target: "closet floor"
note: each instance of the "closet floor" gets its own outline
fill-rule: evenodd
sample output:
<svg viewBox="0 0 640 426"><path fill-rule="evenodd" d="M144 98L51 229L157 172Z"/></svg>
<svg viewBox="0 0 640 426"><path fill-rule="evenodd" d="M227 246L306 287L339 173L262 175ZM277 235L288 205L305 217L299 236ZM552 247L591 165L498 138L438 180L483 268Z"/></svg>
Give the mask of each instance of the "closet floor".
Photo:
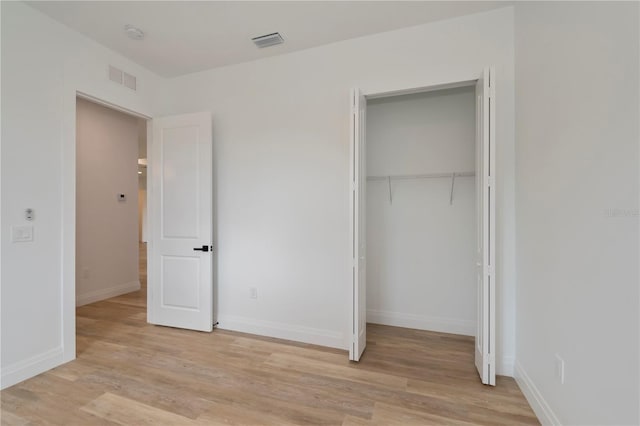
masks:
<svg viewBox="0 0 640 426"><path fill-rule="evenodd" d="M498 377L496 388L480 385L473 362L473 340L466 337L369 324L367 348L360 363L350 363L344 351L220 330L208 334L146 324L144 286L141 291L77 308L77 359L1 392L1 425L46 424L75 425L150 424L193 425L237 424L254 425L317 424L352 425L539 424L513 378Z"/></svg>

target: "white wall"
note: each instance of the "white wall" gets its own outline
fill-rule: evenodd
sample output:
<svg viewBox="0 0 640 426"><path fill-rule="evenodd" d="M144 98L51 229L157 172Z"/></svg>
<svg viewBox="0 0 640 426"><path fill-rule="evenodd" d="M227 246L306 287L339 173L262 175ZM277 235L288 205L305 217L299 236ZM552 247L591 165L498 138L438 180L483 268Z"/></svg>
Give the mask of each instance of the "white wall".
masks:
<svg viewBox="0 0 640 426"><path fill-rule="evenodd" d="M517 256L517 377L544 424L639 424L639 312L638 275L639 113L639 3L517 3L516 11ZM555 357L557 353L565 360L565 384L561 385L555 375Z"/></svg>
<svg viewBox="0 0 640 426"><path fill-rule="evenodd" d="M476 274L475 181L474 177L458 177L454 183L454 203L450 204L451 178L392 180L392 199L390 203L388 180L367 181L367 322L470 335L476 335ZM432 173L475 172L475 86L369 100L367 104L367 176L406 175Z"/></svg>
<svg viewBox="0 0 640 426"><path fill-rule="evenodd" d="M78 306L137 290L141 287L138 275L138 191L138 122L143 120L85 100L77 99L76 154L77 162L76 185L76 302ZM127 198L121 202L116 196L122 192Z"/></svg>
<svg viewBox="0 0 640 426"><path fill-rule="evenodd" d="M0 380L3 388L75 357L75 107L76 89L129 109L150 115L152 97L159 79L135 64L46 17L23 3L2 1L1 43L2 59L2 147L1 180L2 184L1 239L2 268L1 345L2 376ZM29 207L35 210L33 243L11 244L9 231L11 226L24 224L23 211ZM107 80L107 64L113 64L138 76L139 92L134 92Z"/></svg>
<svg viewBox="0 0 640 426"><path fill-rule="evenodd" d="M312 49L181 77L169 81L159 110L163 115L209 109L213 114L216 232L214 236L218 266L216 277L218 318L222 327L346 348L349 343L351 278L349 252L349 88L356 86L369 93L479 78L483 66L497 65L497 135L499 171L498 227L498 368L509 375L514 351L514 307L515 303L513 181L513 9L508 7L499 10L346 41ZM258 299L249 299L249 287L258 288Z"/></svg>

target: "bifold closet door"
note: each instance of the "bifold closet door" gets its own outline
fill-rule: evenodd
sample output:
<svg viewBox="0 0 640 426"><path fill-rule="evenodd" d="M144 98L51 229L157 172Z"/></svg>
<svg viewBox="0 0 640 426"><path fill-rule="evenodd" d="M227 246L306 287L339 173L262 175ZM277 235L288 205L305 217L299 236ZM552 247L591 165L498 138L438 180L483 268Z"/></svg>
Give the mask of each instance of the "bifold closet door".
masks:
<svg viewBox="0 0 640 426"><path fill-rule="evenodd" d="M352 110L351 119L351 197L350 201L351 209L352 293L353 318L352 341L349 350L349 359L358 362L366 346L366 148L366 99L357 88L351 91L351 106Z"/></svg>
<svg viewBox="0 0 640 426"><path fill-rule="evenodd" d="M495 385L495 226L495 97L494 68L486 68L476 85L476 177L477 189L476 193L477 201L477 257L476 261L477 277L477 330L475 338L475 363L483 384Z"/></svg>

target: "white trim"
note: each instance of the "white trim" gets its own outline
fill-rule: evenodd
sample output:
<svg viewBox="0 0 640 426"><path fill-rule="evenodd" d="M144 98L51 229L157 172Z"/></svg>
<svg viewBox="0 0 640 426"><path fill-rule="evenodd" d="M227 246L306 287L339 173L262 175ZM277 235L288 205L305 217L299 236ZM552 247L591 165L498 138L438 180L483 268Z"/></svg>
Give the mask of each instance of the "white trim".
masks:
<svg viewBox="0 0 640 426"><path fill-rule="evenodd" d="M370 323L432 331L470 336L475 336L475 321L471 320L463 320L450 318L434 317L396 312L373 310L367 310L367 322Z"/></svg>
<svg viewBox="0 0 640 426"><path fill-rule="evenodd" d="M525 397L529 403L542 425L562 425L558 418L526 372L520 363L516 360L515 365L515 379Z"/></svg>
<svg viewBox="0 0 640 426"><path fill-rule="evenodd" d="M42 373L64 363L62 347L57 347L27 359L17 362L2 369L0 389L3 389Z"/></svg>
<svg viewBox="0 0 640 426"><path fill-rule="evenodd" d="M367 100L406 95L430 92L471 86L475 86L477 79L473 79L471 80L457 81L449 83L436 84L422 87L414 87L406 89L392 90L390 91L365 94Z"/></svg>
<svg viewBox="0 0 640 426"><path fill-rule="evenodd" d="M334 348L343 349L347 349L345 336L341 333L330 330L322 329L269 321L265 321L251 318L234 316L220 315L218 319L219 323L218 328L252 334L283 339Z"/></svg>
<svg viewBox="0 0 640 426"><path fill-rule="evenodd" d="M139 281L133 281L131 282L117 285L77 295L76 300L76 306L81 306L121 295L139 290L141 286Z"/></svg>
<svg viewBox="0 0 640 426"><path fill-rule="evenodd" d="M141 118L146 120L150 120L152 118L150 116L135 111L104 100L99 98L80 91L76 91L76 95L77 97L106 107L135 117L137 118Z"/></svg>
<svg viewBox="0 0 640 426"><path fill-rule="evenodd" d="M414 79L406 80L399 84L395 82L388 84L388 82L374 82L370 85L366 87L360 87L362 94L368 99L399 95L412 94L459 87L463 87L467 85L474 85L478 79L478 71L469 70L459 73L449 74L446 79L438 80L425 79L423 74Z"/></svg>
<svg viewBox="0 0 640 426"><path fill-rule="evenodd" d="M62 262L61 279L62 283L61 316L61 332L64 362L76 359L76 282L75 269L76 247L76 124L77 118L76 105L77 99L76 90L66 86L61 102L62 115L64 119L62 129L62 197L61 235L62 241Z"/></svg>

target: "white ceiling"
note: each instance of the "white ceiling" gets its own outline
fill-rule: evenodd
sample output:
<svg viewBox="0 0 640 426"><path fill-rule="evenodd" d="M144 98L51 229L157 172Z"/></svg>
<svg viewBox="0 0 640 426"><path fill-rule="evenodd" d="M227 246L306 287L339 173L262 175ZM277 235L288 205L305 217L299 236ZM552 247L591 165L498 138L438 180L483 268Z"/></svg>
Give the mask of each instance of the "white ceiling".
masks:
<svg viewBox="0 0 640 426"><path fill-rule="evenodd" d="M28 1L30 5L47 15L127 57L161 76L171 77L222 66L244 62L371 34L479 12L510 5L511 2L489 1L300 1L122 1ZM257 49L250 38L279 31L286 41L281 45ZM141 41L132 40L125 35L124 27L128 23L145 31L145 39Z"/></svg>

